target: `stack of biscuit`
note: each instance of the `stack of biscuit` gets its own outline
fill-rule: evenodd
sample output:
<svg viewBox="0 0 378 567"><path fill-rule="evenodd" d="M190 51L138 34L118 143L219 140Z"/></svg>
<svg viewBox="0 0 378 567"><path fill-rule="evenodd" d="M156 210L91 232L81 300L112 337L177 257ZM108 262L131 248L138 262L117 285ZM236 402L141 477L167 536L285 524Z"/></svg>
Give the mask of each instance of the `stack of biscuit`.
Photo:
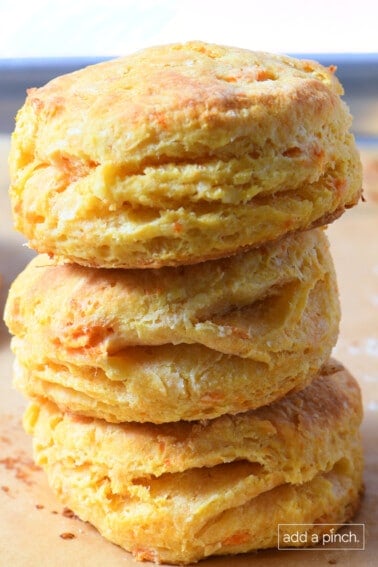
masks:
<svg viewBox="0 0 378 567"><path fill-rule="evenodd" d="M347 522L357 508L361 491L362 463L360 435L361 407L359 388L347 370L329 357L337 339L340 314L336 279L324 226L360 200L361 168L350 126L351 119L333 70L309 61L196 42L147 49L127 57L98 64L56 79L39 89L31 89L18 115L11 150L11 195L15 224L38 254L11 285L5 315L15 355L14 384L32 400L24 419L25 429L33 435L35 460L46 471L50 485L62 502L113 542L131 552L137 559L186 564L214 554L236 553L277 546L277 524L308 524L302 530L323 533L327 524Z"/></svg>

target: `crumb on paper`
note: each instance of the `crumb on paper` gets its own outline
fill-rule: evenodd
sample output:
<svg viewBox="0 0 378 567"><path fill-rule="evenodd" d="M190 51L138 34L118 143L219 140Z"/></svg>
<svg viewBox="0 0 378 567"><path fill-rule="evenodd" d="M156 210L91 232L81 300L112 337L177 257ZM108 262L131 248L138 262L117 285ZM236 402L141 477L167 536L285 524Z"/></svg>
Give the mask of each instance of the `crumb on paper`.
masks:
<svg viewBox="0 0 378 567"><path fill-rule="evenodd" d="M78 516L70 509L66 507L65 507L62 512L62 515L67 518L78 519Z"/></svg>
<svg viewBox="0 0 378 567"><path fill-rule="evenodd" d="M60 537L65 540L74 539L76 537L75 534L74 534L70 532L64 532L60 534Z"/></svg>
<svg viewBox="0 0 378 567"><path fill-rule="evenodd" d="M4 466L6 470L13 471L15 474L15 478L21 481L30 486L33 482L30 477L31 473L41 470L34 463L32 460L21 454L15 457L11 456L0 459L0 465Z"/></svg>

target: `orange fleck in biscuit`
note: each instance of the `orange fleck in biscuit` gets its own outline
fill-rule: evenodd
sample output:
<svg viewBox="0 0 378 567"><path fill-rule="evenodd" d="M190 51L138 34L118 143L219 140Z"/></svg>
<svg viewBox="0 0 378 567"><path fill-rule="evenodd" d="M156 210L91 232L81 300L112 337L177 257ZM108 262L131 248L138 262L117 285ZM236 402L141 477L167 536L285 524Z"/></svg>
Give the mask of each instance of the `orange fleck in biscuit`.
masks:
<svg viewBox="0 0 378 567"><path fill-rule="evenodd" d="M24 106L18 113L10 157L11 197L16 228L25 234L33 248L68 261L95 267L141 268L188 264L229 255L280 237L287 233L326 224L358 201L361 193L361 166L353 137L350 132L351 118L347 107L339 96L344 92L332 70L314 62L198 42L149 48L122 58L101 63L55 79L39 89L30 89Z"/></svg>
<svg viewBox="0 0 378 567"><path fill-rule="evenodd" d="M97 419L77 420L69 413L62 412L51 402L37 401L25 412L24 425L33 436L35 462L45 469L50 485L61 501L83 520L91 522L106 538L130 551L139 559L173 563L189 563L214 554L237 553L277 546L277 528L279 523L310 523L309 531L321 533L328 528L311 524L343 523L351 519L358 505L362 486L362 458L359 428L362 416L361 399L357 383L340 364L330 360L316 380L300 392L289 394L279 401L259 409L235 416L226 415L212 420L154 425L137 423L111 424Z"/></svg>
<svg viewBox="0 0 378 567"><path fill-rule="evenodd" d="M51 399L62 409L115 422L128 421L150 421L154 423L211 418L227 413L236 413L264 405L309 382L328 358L337 338L340 314L336 280L326 237L321 228L292 235L243 254L192 266L154 270L102 270L72 265L57 266L44 255L36 257L11 286L4 317L14 337L12 347L16 355L15 384L29 396Z"/></svg>

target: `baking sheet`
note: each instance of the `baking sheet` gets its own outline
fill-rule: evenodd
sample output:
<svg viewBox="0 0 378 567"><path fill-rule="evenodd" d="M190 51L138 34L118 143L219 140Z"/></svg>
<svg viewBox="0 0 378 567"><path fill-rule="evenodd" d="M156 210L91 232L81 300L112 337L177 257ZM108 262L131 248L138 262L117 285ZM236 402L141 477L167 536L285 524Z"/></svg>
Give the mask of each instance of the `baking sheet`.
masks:
<svg viewBox="0 0 378 567"><path fill-rule="evenodd" d="M328 228L339 284L343 315L339 340L334 353L353 373L361 385L366 415L362 426L365 452L365 494L361 508L353 522L364 523L366 528L366 547L364 551L325 550L311 551L268 551L234 557L211 558L200 563L204 567L266 567L308 565L374 566L378 553L378 458L376 452L378 436L378 147L364 144L361 148L365 169L365 202L348 212ZM21 416L26 403L21 395L12 388L11 381L12 356L9 347L9 336L3 322L0 328L0 567L64 567L76 564L94 567L135 566L139 564L126 552L102 538L94 528L74 517L52 495L47 485L44 473L32 464L31 441L22 430ZM9 136L0 136L0 271L2 279L0 308L2 313L9 284L34 254L23 245L24 239L13 231L8 197L7 160ZM72 538L66 539L63 534L73 534Z"/></svg>

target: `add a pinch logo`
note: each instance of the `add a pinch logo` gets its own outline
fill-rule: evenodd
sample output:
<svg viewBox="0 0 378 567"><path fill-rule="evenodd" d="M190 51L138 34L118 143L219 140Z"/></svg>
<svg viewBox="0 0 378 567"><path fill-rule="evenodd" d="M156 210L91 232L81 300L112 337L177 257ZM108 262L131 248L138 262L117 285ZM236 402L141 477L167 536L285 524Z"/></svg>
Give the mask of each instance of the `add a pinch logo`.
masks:
<svg viewBox="0 0 378 567"><path fill-rule="evenodd" d="M365 524L350 524L278 524L278 530L277 534L279 550L319 550L323 549L348 550L365 550Z"/></svg>

